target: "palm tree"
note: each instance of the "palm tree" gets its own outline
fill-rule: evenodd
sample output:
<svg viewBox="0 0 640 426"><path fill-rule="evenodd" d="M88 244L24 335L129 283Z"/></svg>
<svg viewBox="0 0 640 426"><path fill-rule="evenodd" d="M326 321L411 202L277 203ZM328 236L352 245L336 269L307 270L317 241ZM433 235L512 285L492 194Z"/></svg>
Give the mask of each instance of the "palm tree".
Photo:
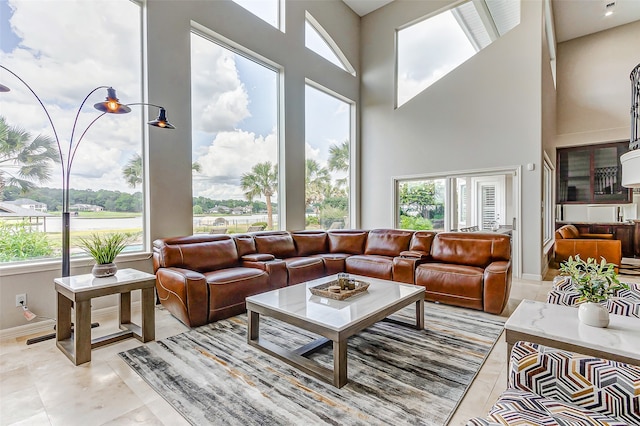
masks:
<svg viewBox="0 0 640 426"><path fill-rule="evenodd" d="M349 142L350 141L346 140L339 145L332 144L329 149L328 169L331 171L339 171L348 172L350 163ZM342 179L337 179L336 182L338 186L346 186L347 182L347 177Z"/></svg>
<svg viewBox="0 0 640 426"><path fill-rule="evenodd" d="M1 200L5 185L20 186L22 193L32 189L38 184L48 181L51 177L51 169L52 163L59 163L60 159L55 140L49 136L39 135L35 138L28 132L21 128L14 126L10 127L6 122L5 118L0 116L0 198Z"/></svg>
<svg viewBox="0 0 640 426"><path fill-rule="evenodd" d="M142 183L142 159L139 154L135 154L126 164L122 171L124 177L129 186L133 188Z"/></svg>
<svg viewBox="0 0 640 426"><path fill-rule="evenodd" d="M142 159L139 154L135 154L126 164L122 171L123 176L130 187L134 188L138 185L142 183ZM201 171L201 165L196 162L192 162L192 171L199 172Z"/></svg>
<svg viewBox="0 0 640 426"><path fill-rule="evenodd" d="M338 145L332 144L329 149L329 154L328 167L330 171L349 171L349 162L350 158L349 153L349 141L345 140L342 144Z"/></svg>
<svg viewBox="0 0 640 426"><path fill-rule="evenodd" d="M262 195L266 198L267 212L267 223L268 229L273 229L273 215L271 197L277 192L278 180L278 175L277 164L272 165L268 160L267 162L255 164L252 168L250 173L244 173L241 178L241 186L247 200L251 202L254 198Z"/></svg>
<svg viewBox="0 0 640 426"><path fill-rule="evenodd" d="M331 183L331 178L328 169L320 166L320 165L316 160L310 159L306 159L305 176L305 181L306 191L305 198L307 206L319 205L323 200Z"/></svg>

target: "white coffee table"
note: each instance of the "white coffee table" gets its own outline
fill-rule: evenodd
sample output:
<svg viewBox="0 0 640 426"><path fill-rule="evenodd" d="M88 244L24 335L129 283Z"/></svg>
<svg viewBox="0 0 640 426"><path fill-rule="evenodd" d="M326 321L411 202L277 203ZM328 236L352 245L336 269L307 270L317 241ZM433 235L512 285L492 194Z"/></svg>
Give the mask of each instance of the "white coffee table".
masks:
<svg viewBox="0 0 640 426"><path fill-rule="evenodd" d="M523 300L505 324L506 341L508 345L508 357L515 342L522 340L596 357L628 363L634 365L640 365L640 319L634 317L611 314L609 327L605 328L591 327L578 321L578 308L529 300Z"/></svg>
<svg viewBox="0 0 640 426"><path fill-rule="evenodd" d="M337 279L335 275L248 297L246 301L248 320L248 343L253 346L315 377L339 388L347 384L347 339L351 336L406 306L415 303L416 309L416 325L393 321L401 324L414 326L418 329L424 329L424 287L353 275L351 277L371 283L367 291L341 301L325 298L311 294L309 288ZM295 350L285 349L259 337L259 319L261 314L280 320L324 337ZM334 367L332 371L305 357L333 341Z"/></svg>

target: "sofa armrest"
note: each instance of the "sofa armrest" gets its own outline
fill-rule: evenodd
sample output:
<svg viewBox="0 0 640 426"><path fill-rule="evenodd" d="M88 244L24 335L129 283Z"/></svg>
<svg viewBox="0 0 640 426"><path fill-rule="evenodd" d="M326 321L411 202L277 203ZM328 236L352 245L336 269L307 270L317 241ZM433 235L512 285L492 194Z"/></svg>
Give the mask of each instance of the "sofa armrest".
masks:
<svg viewBox="0 0 640 426"><path fill-rule="evenodd" d="M198 272L187 269L172 267L160 268L156 271L156 288L159 300L165 308L189 327L193 327L206 324L208 320L209 294L205 276Z"/></svg>
<svg viewBox="0 0 640 426"><path fill-rule="evenodd" d="M245 260L243 259L248 258L251 256L244 256L240 266L251 268L255 268L263 270L269 275L269 284L271 289L276 289L284 287L288 285L288 274L285 261L278 259L274 259L262 261L257 261ZM266 255L273 257L271 255Z"/></svg>
<svg viewBox="0 0 640 426"><path fill-rule="evenodd" d="M424 263L424 259L421 257L406 257L401 255L394 258L392 266L392 277L393 281L411 284L415 284L415 272L416 268L419 264Z"/></svg>
<svg viewBox="0 0 640 426"><path fill-rule="evenodd" d="M484 270L483 283L483 301L484 311L493 314L500 314L508 302L510 291L512 276L511 261L496 261L489 264Z"/></svg>
<svg viewBox="0 0 640 426"><path fill-rule="evenodd" d="M404 251L400 252L400 257L407 258L416 258L420 259L425 260L429 257L429 253L423 251L415 250L407 250L409 251Z"/></svg>
<svg viewBox="0 0 640 426"><path fill-rule="evenodd" d="M254 253L252 254L248 254L241 257L242 262L243 261L252 262L262 262L271 261L275 259L275 256L271 254L259 253Z"/></svg>
<svg viewBox="0 0 640 426"><path fill-rule="evenodd" d="M637 424L640 420L640 395L637 391L640 387L640 367L614 361L578 354L528 342L519 341L514 345L510 358L510 368L509 387L534 393L546 397L571 403L605 415L626 421L630 424Z"/></svg>

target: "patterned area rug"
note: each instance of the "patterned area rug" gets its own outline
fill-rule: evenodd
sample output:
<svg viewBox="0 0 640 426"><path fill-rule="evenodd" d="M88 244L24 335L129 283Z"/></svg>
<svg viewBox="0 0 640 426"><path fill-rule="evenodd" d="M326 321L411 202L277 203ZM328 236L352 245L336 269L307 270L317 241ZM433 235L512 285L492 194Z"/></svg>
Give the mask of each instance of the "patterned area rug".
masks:
<svg viewBox="0 0 640 426"><path fill-rule="evenodd" d="M232 425L308 425L323 424L356 425L390 424L397 425L444 425L465 393L503 329L503 321L474 311L425 302L425 330L421 331L387 322L380 322L351 337L348 346L348 384L339 389L319 381L280 361L248 345L246 339L247 317L242 315L197 328L176 336L120 353L122 358L181 414L193 425L219 424ZM293 326L261 316L260 335L279 345L293 349L315 340L317 336ZM330 345L310 357L326 367L332 368L332 352ZM392 317L413 322L415 307L407 307Z"/></svg>

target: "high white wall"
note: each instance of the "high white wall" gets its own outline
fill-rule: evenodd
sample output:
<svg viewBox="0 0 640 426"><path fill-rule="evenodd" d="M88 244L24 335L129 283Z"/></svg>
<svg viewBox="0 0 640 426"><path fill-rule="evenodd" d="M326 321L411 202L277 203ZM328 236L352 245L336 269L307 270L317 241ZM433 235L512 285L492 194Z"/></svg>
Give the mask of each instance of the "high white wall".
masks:
<svg viewBox="0 0 640 426"><path fill-rule="evenodd" d="M557 81L558 104L557 109L557 146L560 147L626 140L630 138L630 96L631 86L629 75L632 69L640 63L640 20L625 25L575 39L558 44Z"/></svg>
<svg viewBox="0 0 640 426"><path fill-rule="evenodd" d="M541 189L541 108L543 3L537 0L523 1L519 25L433 85L398 109L394 109L395 32L397 28L451 4L451 0L422 2L398 0L362 18L361 24L361 65L362 69L361 106L362 133L361 142L361 215L363 228L388 227L394 225L392 178L397 176L516 166L535 163L535 170L529 172L524 166L521 178L522 218L521 234L523 250L522 272L524 277L539 277L541 273L541 218L540 211Z"/></svg>
<svg viewBox="0 0 640 426"><path fill-rule="evenodd" d="M280 212L289 230L303 229L305 208L304 185L305 139L304 116L305 79L310 79L349 99L359 101L359 46L360 18L340 0L303 1L305 0L286 0L286 33L277 30L230 0L202 1L182 1L148 0L145 14L148 73L148 101L165 106L176 129L171 131L158 131L149 128L147 200L149 211L148 235L150 239L192 234L190 70L190 33L192 21L253 52L282 69L281 90L285 108L280 115L281 124L280 131L284 143L279 162L285 166L283 192L280 195L280 206L286 205L286 211ZM15 294L27 293L29 307L40 316L55 317L56 298L52 279L60 275L60 261L24 267L0 268L0 330L27 324L21 310L15 307ZM310 12L338 44L358 73L355 77L341 70L305 47L304 39L305 10ZM152 273L152 264L148 255L119 257L117 262L120 268L132 267ZM88 260L73 261L71 274L89 273L92 262ZM112 296L92 301L92 309L113 306L118 300Z"/></svg>

